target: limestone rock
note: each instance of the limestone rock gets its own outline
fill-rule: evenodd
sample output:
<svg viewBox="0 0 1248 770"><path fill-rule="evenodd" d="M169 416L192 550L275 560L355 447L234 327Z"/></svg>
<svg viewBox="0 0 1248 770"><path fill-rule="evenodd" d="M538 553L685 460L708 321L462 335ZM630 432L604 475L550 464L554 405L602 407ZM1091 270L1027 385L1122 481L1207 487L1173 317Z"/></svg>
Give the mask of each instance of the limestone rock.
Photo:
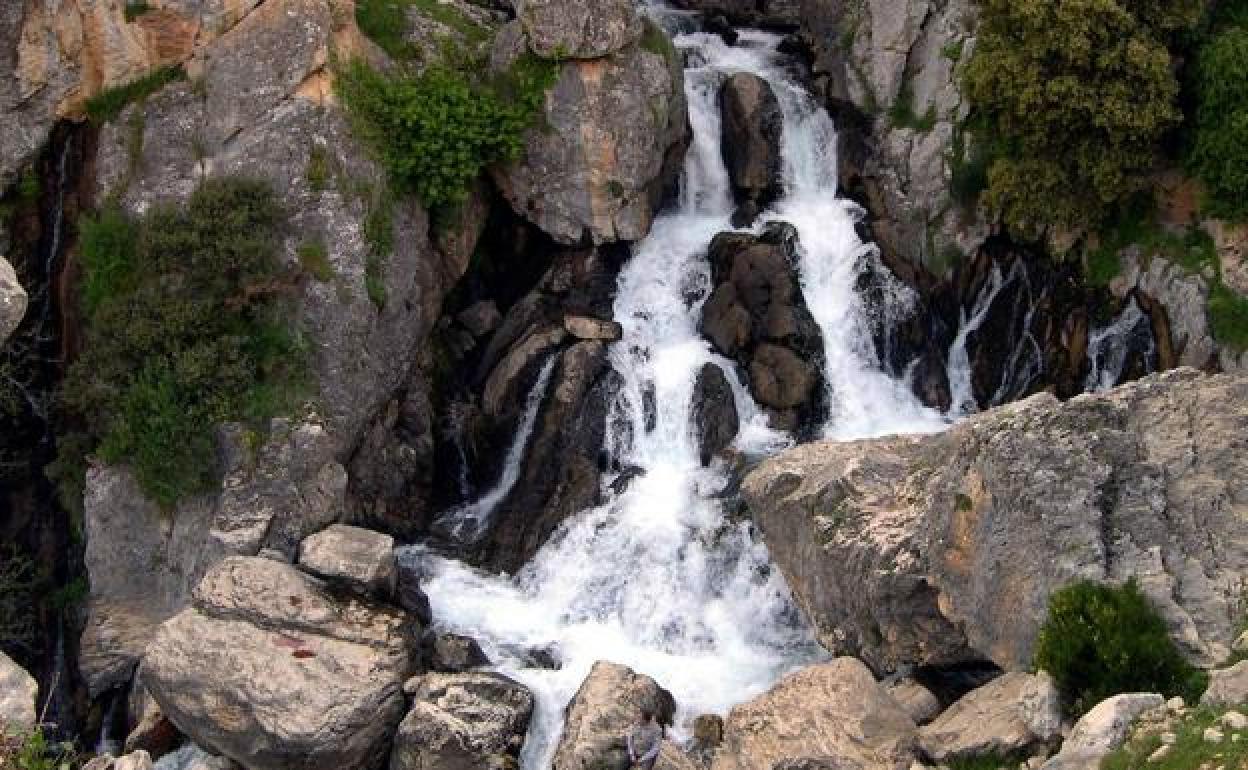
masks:
<svg viewBox="0 0 1248 770"><path fill-rule="evenodd" d="M1143 255L1135 248L1122 254L1122 272L1110 285L1117 295L1124 296L1134 288L1160 303L1166 310L1173 347L1178 365L1203 369L1215 357L1218 347L1213 337L1206 310L1210 291L1209 284L1205 277L1190 272L1158 255Z"/></svg>
<svg viewBox="0 0 1248 770"><path fill-rule="evenodd" d="M183 740L182 735L157 707L149 711L135 726L126 738L123 749L126 754L144 750L154 760L158 760L176 749Z"/></svg>
<svg viewBox="0 0 1248 770"><path fill-rule="evenodd" d="M1201 698L1201 705L1217 708L1235 706L1248 702L1248 661L1241 661L1232 667L1210 671L1210 684Z"/></svg>
<svg viewBox="0 0 1248 770"><path fill-rule="evenodd" d="M763 210L780 195L782 184L782 168L781 149L784 122L778 99L768 83L760 77L751 73L737 73L728 77L721 87L720 98L723 132L721 147L738 206L748 206L753 213ZM734 225L749 226L755 217L751 215L737 217Z"/></svg>
<svg viewBox="0 0 1248 770"><path fill-rule="evenodd" d="M96 757L83 765L83 770L153 770L153 762L148 752L140 750L120 757L115 757L107 755Z"/></svg>
<svg viewBox="0 0 1248 770"><path fill-rule="evenodd" d="M1061 725L1061 705L1060 696L1050 677L1042 672L1037 675L1021 673L1008 673L962 697L931 723L920 730L920 744L926 755L940 764L951 760L987 756L1005 756L1037 747L1059 736Z"/></svg>
<svg viewBox="0 0 1248 770"><path fill-rule="evenodd" d="M553 761L553 770L592 770L606 763L613 766L621 761L627 766L626 736L637 720L641 707L653 709L660 724L670 724L675 710L675 704L670 694L651 678L621 665L607 662L597 662L568 706L564 732Z"/></svg>
<svg viewBox="0 0 1248 770"><path fill-rule="evenodd" d="M1051 593L1080 578L1122 583L1133 575L1164 617L1177 644L1190 660L1206 665L1224 659L1235 636L1236 579L1248 566L1248 524L1240 513L1248 503L1248 455L1239 439L1248 428L1248 377L1177 370L1101 394L1081 396L1062 404L1046 394L972 417L940 435L799 446L765 461L746 478L742 493L770 551L825 647L859 655L884 671L908 664L948 664L988 659L1011 671L1026 668Z"/></svg>
<svg viewBox="0 0 1248 770"><path fill-rule="evenodd" d="M643 24L633 0L602 0L592 3L586 3L579 0L516 0L517 16L528 38L530 49L539 56L550 59L596 59L615 53L639 40L643 32Z"/></svg>
<svg viewBox="0 0 1248 770"><path fill-rule="evenodd" d="M2 256L0 256L0 344L1 346L16 329L25 315L28 302L27 294L18 281L12 265Z"/></svg>
<svg viewBox="0 0 1248 770"><path fill-rule="evenodd" d="M587 317L583 316L567 315L564 319L564 328L572 337L582 340L596 340L606 342L614 342L622 339L622 327L618 322Z"/></svg>
<svg viewBox="0 0 1248 770"><path fill-rule="evenodd" d="M725 724L724 744L714 760L711 770L772 770L779 767L796 768L847 767L841 764L818 764L833 757L863 769L908 767L915 751L916 731L913 721L874 679L867 667L853 658L840 658L826 664L812 666L785 677L768 692L732 710Z"/></svg>
<svg viewBox="0 0 1248 770"><path fill-rule="evenodd" d="M144 683L171 722L199 744L255 770L283 770L295 764L305 768L375 767L380 763L386 741L403 714L402 684L410 666L409 651L413 646L411 622L399 612L354 598L329 595L319 582L288 565L255 557L230 557L213 568L195 590L193 605L162 625L144 656Z"/></svg>
<svg viewBox="0 0 1248 770"><path fill-rule="evenodd" d="M534 705L533 695L524 686L502 675L483 673L427 674L408 682L405 688L412 695L412 705L396 734L389 764L390 770L424 770L429 767L444 770L479 770L508 767L522 747Z"/></svg>
<svg viewBox="0 0 1248 770"><path fill-rule="evenodd" d="M7 725L18 730L34 727L37 721L36 704L38 686L35 679L2 652L0 652L0 725Z"/></svg>
<svg viewBox="0 0 1248 770"><path fill-rule="evenodd" d="M391 536L352 526L334 525L305 539L299 547L299 564L304 570L332 581L341 581L361 591L387 597L394 593L397 579L397 571L394 553L394 540Z"/></svg>
<svg viewBox="0 0 1248 770"><path fill-rule="evenodd" d="M888 693L912 719L917 725L926 725L941 714L942 709L940 701L927 687L912 679L906 679L887 686Z"/></svg>
<svg viewBox="0 0 1248 770"><path fill-rule="evenodd" d="M240 770L238 765L227 758L211 754L193 743L186 743L185 745L163 758L159 766L164 770Z"/></svg>
<svg viewBox="0 0 1248 770"><path fill-rule="evenodd" d="M723 370L717 364L707 363L700 370L695 382L692 400L693 424L698 443L700 459L704 466L709 464L714 456L731 445L741 428L733 390Z"/></svg>
<svg viewBox="0 0 1248 770"><path fill-rule="evenodd" d="M1144 713L1164 706L1165 699L1159 694L1124 694L1111 697L1096 706L1079 720L1064 743L1060 752L1045 763L1042 770L1095 770L1103 757L1114 751L1126 741L1132 724Z"/></svg>
<svg viewBox="0 0 1248 770"><path fill-rule="evenodd" d="M606 57L562 62L557 81L547 95L543 114L537 120L540 126L529 130L522 159L493 171L496 184L515 210L562 244L626 242L637 241L647 234L665 187L675 179L689 128L683 86L683 72L674 50L667 46L658 53L633 43ZM586 15L605 20L611 16L600 9L633 4L631 0L612 0L593 4L528 0L524 7L545 12L564 8L564 22ZM513 47L497 54L495 67L505 69L519 52ZM500 47L510 38L506 29L500 36ZM650 33L664 39L661 29Z"/></svg>
<svg viewBox="0 0 1248 770"><path fill-rule="evenodd" d="M461 673L471 669L489 665L490 661L478 643L470 637L451 633L434 633L428 648L428 667L435 672L454 673Z"/></svg>

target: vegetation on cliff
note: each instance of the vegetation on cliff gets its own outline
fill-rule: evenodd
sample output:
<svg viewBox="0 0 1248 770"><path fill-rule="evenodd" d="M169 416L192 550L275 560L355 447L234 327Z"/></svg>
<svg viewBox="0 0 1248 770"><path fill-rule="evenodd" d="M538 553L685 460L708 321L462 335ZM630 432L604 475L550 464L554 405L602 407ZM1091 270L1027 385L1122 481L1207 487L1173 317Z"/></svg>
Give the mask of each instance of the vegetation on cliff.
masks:
<svg viewBox="0 0 1248 770"><path fill-rule="evenodd" d="M1169 635L1165 621L1142 593L1133 579L1120 587L1089 581L1076 583L1057 592L1050 598L1048 615L1038 638L1035 655L1036 668L1049 672L1063 694L1072 713L1082 714L1106 698L1124 692L1159 692L1196 700L1205 687L1205 676L1187 663L1179 653Z"/></svg>
<svg viewBox="0 0 1248 770"><path fill-rule="evenodd" d="M1209 214L1231 220L1248 220L1248 7L1221 24L1196 54L1193 83L1195 103L1191 133L1192 138L1188 164L1194 174L1204 185L1206 196L1204 204Z"/></svg>
<svg viewBox="0 0 1248 770"><path fill-rule="evenodd" d="M82 222L82 307L86 327L83 352L68 372L62 398L87 428L90 446L105 462L130 463L143 490L167 507L186 495L206 489L215 475L215 426L226 421L266 418L289 411L305 388L303 343L293 334L283 312L293 281L276 258L284 217L271 190L265 184L233 177L203 181L184 209L160 208L136 220L109 208Z"/></svg>

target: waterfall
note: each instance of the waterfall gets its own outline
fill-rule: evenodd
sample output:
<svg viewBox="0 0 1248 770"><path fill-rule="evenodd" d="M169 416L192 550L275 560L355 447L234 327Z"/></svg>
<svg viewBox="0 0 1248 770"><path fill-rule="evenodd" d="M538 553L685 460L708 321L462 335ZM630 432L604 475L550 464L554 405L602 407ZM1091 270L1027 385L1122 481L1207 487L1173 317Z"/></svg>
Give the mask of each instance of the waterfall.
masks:
<svg viewBox="0 0 1248 770"><path fill-rule="evenodd" d="M488 531L494 512L518 480L524 455L559 356L552 354L543 365L534 386L527 397L522 418L505 459L502 474L497 484L478 500L451 510L441 515L433 525L433 530L440 535L456 542L468 544L475 543Z"/></svg>
<svg viewBox="0 0 1248 770"><path fill-rule="evenodd" d="M905 384L882 373L872 348L870 316L855 288L865 271L882 271L875 248L861 241L854 227L861 210L836 196L836 138L832 122L784 67L779 36L746 30L735 47L699 31L679 33L674 42L686 57L686 88L694 137L686 158L678 202L657 217L649 236L635 246L619 277L613 315L624 333L608 354L622 385L609 408L607 446L612 468L634 469L632 480L615 491L611 473L604 480L604 502L567 520L514 578L486 574L417 544L400 550L399 558L422 574L438 627L476 637L498 670L527 685L538 701L522 757L525 770L548 769L559 738L565 708L596 660L611 660L653 677L673 693L679 708L674 733L680 738L687 720L702 713L721 713L769 688L782 674L825 657L748 522L730 518L720 498L731 480L721 463L702 468L690 414L697 372L710 361L728 373L742 424L734 448L757 456L790 445L791 437L770 428L732 363L712 351L697 329L710 280L706 251L713 236L729 229L734 204L722 157L718 93L723 80L733 72L750 71L768 80L780 99L785 126L785 194L758 222L781 218L797 227L801 242L799 271L803 293L824 337L830 411L824 433L837 439L941 429L944 417L920 405ZM556 670L535 668L525 650L554 647L562 666ZM883 312L904 313L910 298L898 283L890 293L897 301ZM524 437L518 435L507 465L523 462ZM667 21L678 15L652 5L650 10ZM540 402L546 388L543 381L534 390Z"/></svg>
<svg viewBox="0 0 1248 770"><path fill-rule="evenodd" d="M980 407L974 396L972 381L972 372L967 345L969 336L980 328L995 299L1008 282L1003 276L999 266L994 264L988 280L980 289L970 310L961 309L959 329L948 354L948 377L950 385L950 414L965 415L978 411Z"/></svg>
<svg viewBox="0 0 1248 770"><path fill-rule="evenodd" d="M1133 297L1113 321L1107 326L1091 331L1088 336L1088 351L1089 371L1085 381L1085 390L1091 392L1111 389L1120 381L1132 352L1139 350L1144 350L1146 363L1151 371L1155 348L1149 317L1143 312Z"/></svg>

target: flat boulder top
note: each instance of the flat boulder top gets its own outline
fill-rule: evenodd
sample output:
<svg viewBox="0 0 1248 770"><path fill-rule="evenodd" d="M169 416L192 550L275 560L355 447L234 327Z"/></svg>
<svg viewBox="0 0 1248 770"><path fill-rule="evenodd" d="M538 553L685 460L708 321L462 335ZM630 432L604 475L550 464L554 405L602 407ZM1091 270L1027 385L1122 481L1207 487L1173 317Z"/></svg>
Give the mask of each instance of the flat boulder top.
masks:
<svg viewBox="0 0 1248 770"><path fill-rule="evenodd" d="M593 59L610 55L639 40L643 33L643 23L632 0L598 0L592 3L581 0L517 0L517 14L528 37L530 49L539 57L557 59Z"/></svg>
<svg viewBox="0 0 1248 770"><path fill-rule="evenodd" d="M394 538L370 530L344 525L334 525L305 539L299 547L299 563L303 569L326 579L343 581L363 590L389 594L393 591L397 575L394 553Z"/></svg>

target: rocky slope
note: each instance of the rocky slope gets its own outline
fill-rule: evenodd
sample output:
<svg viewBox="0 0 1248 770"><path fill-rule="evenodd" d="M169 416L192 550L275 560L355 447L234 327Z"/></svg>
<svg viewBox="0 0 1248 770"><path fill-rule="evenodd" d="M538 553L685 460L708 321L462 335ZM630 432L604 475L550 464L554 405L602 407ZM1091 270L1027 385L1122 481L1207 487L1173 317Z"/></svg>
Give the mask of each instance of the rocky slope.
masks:
<svg viewBox="0 0 1248 770"><path fill-rule="evenodd" d="M746 479L742 492L771 552L828 649L859 655L881 671L912 663L945 665L986 659L1010 670L1026 669L1050 593L1079 578L1120 582L1134 576L1165 617L1174 638L1193 661L1208 665L1224 659L1235 636L1243 571L1248 564L1248 533L1242 516L1248 493L1242 485L1248 380L1235 374L1210 377L1179 369L1100 395L1084 395L1062 404L1046 394L970 418L941 435L805 445L768 459Z"/></svg>

